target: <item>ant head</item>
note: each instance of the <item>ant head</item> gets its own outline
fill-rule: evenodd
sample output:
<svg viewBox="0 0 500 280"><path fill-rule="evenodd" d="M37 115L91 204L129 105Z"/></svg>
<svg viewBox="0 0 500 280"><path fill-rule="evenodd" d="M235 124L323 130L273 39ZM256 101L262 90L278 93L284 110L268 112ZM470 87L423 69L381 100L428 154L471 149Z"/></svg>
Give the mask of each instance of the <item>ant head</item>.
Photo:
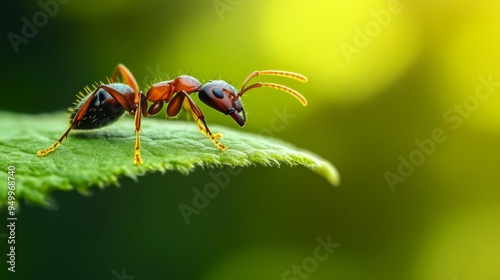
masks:
<svg viewBox="0 0 500 280"><path fill-rule="evenodd" d="M275 70L265 70L263 71L256 71L250 74L245 80L239 93L232 85L231 85L224 81L220 80L211 81L202 86L198 94L201 101L216 110L232 117L240 126L244 126L246 119L246 113L242 105L240 97L246 92L252 89L260 87L268 87L278 89L286 92L292 95L300 101L304 106L307 105L307 101L301 94L294 90L283 85L271 83L255 83L247 86L247 83L253 78L259 75L270 75L287 77L301 81L306 83L307 79L304 75L291 72Z"/></svg>
<svg viewBox="0 0 500 280"><path fill-rule="evenodd" d="M218 111L226 115L230 115L240 126L244 126L246 121L246 114L238 94L237 90L231 85L224 81L220 80L215 80L209 82L202 86L198 93L200 100L209 106Z"/></svg>

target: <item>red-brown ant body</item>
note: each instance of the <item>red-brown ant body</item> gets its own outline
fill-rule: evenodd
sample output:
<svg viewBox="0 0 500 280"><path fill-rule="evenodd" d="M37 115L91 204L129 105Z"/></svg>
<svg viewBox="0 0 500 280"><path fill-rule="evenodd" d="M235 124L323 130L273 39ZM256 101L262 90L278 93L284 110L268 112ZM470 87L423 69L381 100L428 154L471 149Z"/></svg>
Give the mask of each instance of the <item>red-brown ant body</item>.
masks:
<svg viewBox="0 0 500 280"><path fill-rule="evenodd" d="M304 82L308 81L305 76L291 72L274 70L256 71L250 74L243 83L242 88L239 92L233 86L222 80L210 81L203 85L194 77L182 75L172 80L160 82L152 85L146 94L139 90L137 82L131 72L124 65L119 64L109 79L109 84L102 83L86 96L80 100L72 110L69 129L50 147L37 153L39 156L43 156L55 150L68 135L72 129L95 129L109 125L126 113L134 117L136 141L135 146L134 164L142 164L140 153L140 141L139 134L141 127L141 117L158 114L161 110L164 104L167 104L166 113L168 117L176 117L183 107L193 115L200 131L209 138L222 152L228 148L217 140L223 137L221 133L213 134L209 129L202 112L191 97L191 93L197 92L200 100L212 108L226 115L230 115L240 126L244 126L246 121L246 113L240 98L246 91L260 87L269 87L284 91L294 96L305 106L308 102L301 94L294 90L282 85L271 83L255 83L247 86L248 81L259 75L271 75L288 77ZM123 78L123 83L115 82L119 73ZM148 108L148 101L152 103Z"/></svg>

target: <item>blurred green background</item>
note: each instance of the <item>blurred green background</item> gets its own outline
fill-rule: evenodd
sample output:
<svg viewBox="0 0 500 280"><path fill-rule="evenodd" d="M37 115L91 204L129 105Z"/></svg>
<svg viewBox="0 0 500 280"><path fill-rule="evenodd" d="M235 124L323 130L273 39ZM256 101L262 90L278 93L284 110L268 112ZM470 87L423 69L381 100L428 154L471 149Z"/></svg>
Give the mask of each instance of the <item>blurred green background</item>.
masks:
<svg viewBox="0 0 500 280"><path fill-rule="evenodd" d="M123 177L120 188L95 189L90 198L73 192L53 194L58 210L23 204L17 228L17 272L6 274L5 239L0 239L2 279L133 279L231 279L500 279L500 157L500 85L500 70L499 1L400 1L380 0L340 2L328 1L260 1L228 0L206 1L115 0L15 1L2 1L2 98L0 109L33 114L65 110L84 86L107 78L118 62L126 64L135 75L142 88L156 78L188 73L204 81L220 77L239 87L246 76L254 70L280 69L304 73L310 80L305 84L277 77L258 78L262 81L279 82L300 90L310 102L305 108L290 96L271 89L252 90L243 98L249 117L245 131L270 135L310 150L335 163L343 179L340 188L331 188L326 181L303 168L247 168L229 179L229 185L186 225L178 208L180 203L192 205L193 189L203 189L220 170L197 170L187 177L176 172L147 175L136 181ZM340 244L324 261L314 257L319 238ZM209 122L235 127L234 121L200 104ZM284 111L292 116L278 129L273 130L271 121ZM444 133L444 141L431 140L435 129ZM40 25L35 30L24 29L26 21ZM487 88L480 77L495 82Z"/></svg>

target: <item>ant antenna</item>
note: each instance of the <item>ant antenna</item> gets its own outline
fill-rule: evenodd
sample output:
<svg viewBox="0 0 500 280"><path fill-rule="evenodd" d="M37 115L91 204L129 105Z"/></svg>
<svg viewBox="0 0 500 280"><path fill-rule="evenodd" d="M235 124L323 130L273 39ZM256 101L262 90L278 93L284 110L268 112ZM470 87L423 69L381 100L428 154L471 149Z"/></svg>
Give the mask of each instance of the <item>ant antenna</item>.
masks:
<svg viewBox="0 0 500 280"><path fill-rule="evenodd" d="M255 83L247 87L247 83L253 78L260 75L266 75L281 76L291 78L302 82L306 82L307 78L303 75L297 73L285 71L275 70L265 70L261 71L256 71L250 74L245 80L242 86L242 88L238 96L242 96L245 92L254 88L263 87L275 88L276 89L281 90L290 94L296 98L305 106L307 105L307 100L298 92L288 87L279 84L271 83Z"/></svg>

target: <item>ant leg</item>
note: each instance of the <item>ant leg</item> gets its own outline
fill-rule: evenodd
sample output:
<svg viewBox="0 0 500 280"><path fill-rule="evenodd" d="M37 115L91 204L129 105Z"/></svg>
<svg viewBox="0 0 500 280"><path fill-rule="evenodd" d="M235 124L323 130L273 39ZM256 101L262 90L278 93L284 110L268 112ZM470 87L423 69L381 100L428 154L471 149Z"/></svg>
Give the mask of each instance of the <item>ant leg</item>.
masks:
<svg viewBox="0 0 500 280"><path fill-rule="evenodd" d="M186 120L191 120L191 118L195 119L195 116L191 109L190 110L189 102L186 98L183 103L183 109L188 113L186 117L188 119Z"/></svg>
<svg viewBox="0 0 500 280"><path fill-rule="evenodd" d="M194 117L197 124L201 129L202 133L208 137L221 151L226 151L227 147L218 141L219 136L222 137L222 135L218 134L213 134L208 127L203 114L200 109L195 103L189 95L184 91L180 91L172 98L168 105L167 110L167 117L173 117L177 116L182 108L182 105L185 97L187 99L190 109ZM203 125L199 124L199 121L201 121Z"/></svg>
<svg viewBox="0 0 500 280"><path fill-rule="evenodd" d="M72 122L70 126L66 131L58 140L58 141L48 148L44 150L39 150L37 153L38 156L42 157L53 151L61 144L63 140L69 133L74 126L74 122Z"/></svg>
<svg viewBox="0 0 500 280"><path fill-rule="evenodd" d="M55 150L62 142L68 135L75 125L77 123L80 121L90 105L92 101L92 100L98 91L101 87L102 86L99 86L92 92L87 100L82 106L79 110L78 112L73 119L69 127L65 132L58 140L58 141L48 148L47 149L38 151L37 154L38 156L42 157Z"/></svg>
<svg viewBox="0 0 500 280"><path fill-rule="evenodd" d="M196 121L198 117L196 115L190 106L189 101L188 99L185 99L183 103L183 108L187 113L188 111L188 118L189 120L192 116L193 120L195 120L199 130L205 135L208 137L209 137L205 129L200 123L201 122ZM221 139L223 138L223 134L221 133L216 133L212 135L217 139Z"/></svg>
<svg viewBox="0 0 500 280"><path fill-rule="evenodd" d="M134 105L129 103L129 101L119 92L113 88L105 84L101 84L92 92L86 102L82 106L77 113L73 119L69 127L61 137L53 145L46 149L38 151L37 155L42 157L55 150L62 142L67 137L69 133L74 127L77 123L81 121L88 109L95 96L100 89L103 89L111 95L126 111L137 114L137 111L139 111L139 115L141 110L134 108ZM136 120L136 129L137 133L136 140L137 142L138 136L138 132L140 129L140 115L139 120Z"/></svg>
<svg viewBox="0 0 500 280"><path fill-rule="evenodd" d="M119 92L113 88L107 85L103 85L99 86L108 92L129 114L134 114L135 134L136 138L134 152L134 164L139 165L143 163L142 159L140 155L140 137L141 123L142 115L147 116L146 107L147 109L147 102L146 98L142 92L138 94L137 103L132 104Z"/></svg>
<svg viewBox="0 0 500 280"><path fill-rule="evenodd" d="M135 94L136 92L136 97L138 97L139 89L138 84L134 77L128 68L126 67L122 64L118 64L113 73L111 76L110 81L112 82L116 82L116 81L118 74L122 74L121 75L124 79L125 84L129 85L134 91ZM137 100L135 100L135 104L136 103L140 102Z"/></svg>
<svg viewBox="0 0 500 280"><path fill-rule="evenodd" d="M145 95L141 92L139 95L139 100L137 110L135 113L134 119L135 127L135 132L136 138L135 145L134 164L139 165L143 163L142 159L140 155L140 134L139 136L141 129L141 114L145 116L147 116L147 111L146 113L147 105L147 101Z"/></svg>
<svg viewBox="0 0 500 280"><path fill-rule="evenodd" d="M139 136L141 125L141 114L147 116L147 102L143 93L140 94L138 84L134 77L128 68L122 64L118 64L113 73L109 81L115 82L119 73L124 78L124 82L132 88L135 94L134 104L138 104L137 106L137 110L134 117L135 129L135 133L136 137L134 159L134 164L139 165L143 163L142 159L140 155L140 136ZM121 94L116 94L114 95L110 93L122 106L122 107L127 108L121 103L126 103L129 105L125 98L121 102L117 99L120 99ZM128 111L134 113L128 106L129 110ZM146 106L145 108L142 107Z"/></svg>
<svg viewBox="0 0 500 280"><path fill-rule="evenodd" d="M134 151L134 164L139 165L143 163L142 159L140 155L140 134L139 136L141 125L141 110L142 96L144 95L140 94L142 95L139 98L138 107L135 113L134 119L135 129L135 134L136 138Z"/></svg>

